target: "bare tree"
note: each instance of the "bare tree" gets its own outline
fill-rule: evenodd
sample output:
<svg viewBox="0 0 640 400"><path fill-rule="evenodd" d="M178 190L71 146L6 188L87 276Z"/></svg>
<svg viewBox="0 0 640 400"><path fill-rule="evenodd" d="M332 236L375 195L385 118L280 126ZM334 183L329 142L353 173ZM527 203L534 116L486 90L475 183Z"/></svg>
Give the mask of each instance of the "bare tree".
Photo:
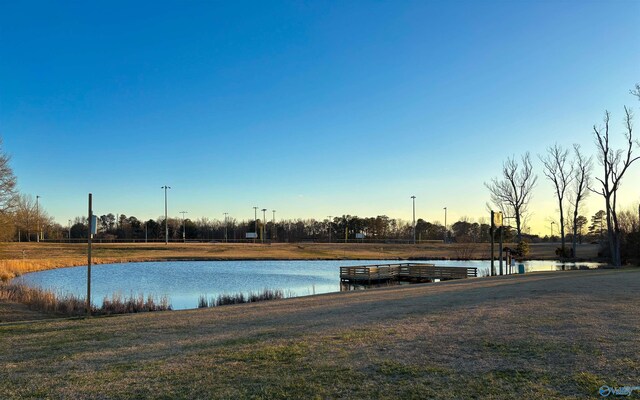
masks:
<svg viewBox="0 0 640 400"><path fill-rule="evenodd" d="M626 106L624 120L625 130L624 135L626 140L625 149L611 149L609 131L610 113L605 110L604 127L593 126L597 146L599 162L603 169L602 176L596 178L600 185L597 189L589 188L594 192L604 197L606 207L607 229L612 265L621 267L621 231L616 210L617 192L620 187L623 176L631 165L640 158L633 155L634 146L640 146L640 142L633 139L632 113Z"/></svg>
<svg viewBox="0 0 640 400"><path fill-rule="evenodd" d="M573 174L574 168L573 164L569 160L569 153L568 149L564 149L556 143L554 146L548 148L546 156L539 156L544 168L543 173L554 185L559 208L560 218L561 251L560 256L565 258L565 229L564 206L564 199L567 190L574 178Z"/></svg>
<svg viewBox="0 0 640 400"><path fill-rule="evenodd" d="M573 216L572 223L573 229L572 244L573 254L576 258L578 232L579 228L579 214L581 203L589 194L588 188L591 186L591 173L593 165L592 157L586 158L582 153L578 144L573 144L575 157L574 180L573 190L569 200L573 207Z"/></svg>
<svg viewBox="0 0 640 400"><path fill-rule="evenodd" d="M532 190L535 185L538 177L534 175L529 152L521 157L522 163L521 166L515 158L510 158L503 164L502 179L493 178L490 183L484 183L490 192L491 200L497 207L511 214L516 221L517 237L520 242L522 239L522 232L523 222L532 194Z"/></svg>
<svg viewBox="0 0 640 400"><path fill-rule="evenodd" d="M635 96L640 100L640 83L636 83L635 88L630 90L630 94L634 95Z"/></svg>
<svg viewBox="0 0 640 400"><path fill-rule="evenodd" d="M16 192L16 178L9 164L10 158L2 149L2 140L0 137L0 213L6 214L15 206Z"/></svg>

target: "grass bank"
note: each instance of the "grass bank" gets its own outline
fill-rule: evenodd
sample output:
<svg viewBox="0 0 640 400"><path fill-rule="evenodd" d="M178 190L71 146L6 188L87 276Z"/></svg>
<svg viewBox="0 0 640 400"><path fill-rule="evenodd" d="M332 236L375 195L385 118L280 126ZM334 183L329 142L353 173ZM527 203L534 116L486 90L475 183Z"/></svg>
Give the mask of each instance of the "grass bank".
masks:
<svg viewBox="0 0 640 400"><path fill-rule="evenodd" d="M176 312L137 314L105 318L0 324L0 382L0 398L236 398L259 399L317 398L429 398L440 399L485 398L499 399L528 398L578 399L596 397L599 386L640 385L640 321L637 317L640 269L555 272L394 287Z"/></svg>

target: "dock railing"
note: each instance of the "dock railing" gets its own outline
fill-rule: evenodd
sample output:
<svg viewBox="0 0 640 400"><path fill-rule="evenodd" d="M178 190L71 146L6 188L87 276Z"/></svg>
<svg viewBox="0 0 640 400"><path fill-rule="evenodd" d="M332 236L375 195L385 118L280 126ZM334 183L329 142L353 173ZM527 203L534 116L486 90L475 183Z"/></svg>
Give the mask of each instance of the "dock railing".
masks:
<svg viewBox="0 0 640 400"><path fill-rule="evenodd" d="M471 277L477 277L477 268L465 267L448 267L425 263L398 263L396 264L383 264L340 267L340 279L343 281L368 281L372 282L390 280L427 281L437 279L442 280L459 279L463 279Z"/></svg>

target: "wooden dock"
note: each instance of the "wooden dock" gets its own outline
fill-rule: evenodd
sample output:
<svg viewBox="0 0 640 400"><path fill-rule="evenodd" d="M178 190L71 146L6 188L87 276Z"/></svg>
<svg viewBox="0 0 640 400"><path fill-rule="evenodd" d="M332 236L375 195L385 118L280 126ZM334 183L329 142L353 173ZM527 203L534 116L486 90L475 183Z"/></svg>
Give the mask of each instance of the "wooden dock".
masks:
<svg viewBox="0 0 640 400"><path fill-rule="evenodd" d="M452 267L436 266L435 264L417 263L400 263L396 264L383 264L340 267L340 277L341 281L362 283L369 282L378 282L395 280L402 281L425 282L432 282L437 279L441 281L456 279L465 279L471 277L477 277L477 268L463 267Z"/></svg>

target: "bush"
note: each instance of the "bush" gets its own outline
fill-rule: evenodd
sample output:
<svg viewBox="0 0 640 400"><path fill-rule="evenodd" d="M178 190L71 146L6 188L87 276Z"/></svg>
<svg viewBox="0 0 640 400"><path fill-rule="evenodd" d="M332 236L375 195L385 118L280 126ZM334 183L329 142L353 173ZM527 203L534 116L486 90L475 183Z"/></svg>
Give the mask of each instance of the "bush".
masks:
<svg viewBox="0 0 640 400"><path fill-rule="evenodd" d="M528 255L530 251L528 242L527 242L523 240L517 244L514 254L517 258L526 258Z"/></svg>

